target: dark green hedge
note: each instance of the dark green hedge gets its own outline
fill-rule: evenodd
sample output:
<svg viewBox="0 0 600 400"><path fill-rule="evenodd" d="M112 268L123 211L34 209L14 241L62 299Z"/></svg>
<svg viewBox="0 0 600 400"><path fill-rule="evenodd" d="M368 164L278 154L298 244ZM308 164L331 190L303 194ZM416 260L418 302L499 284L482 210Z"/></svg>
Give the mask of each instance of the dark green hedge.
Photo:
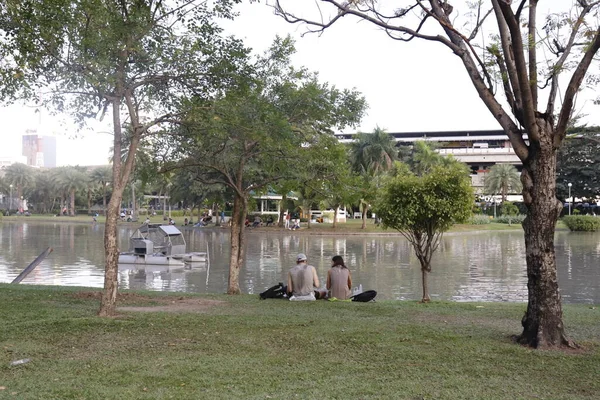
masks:
<svg viewBox="0 0 600 400"><path fill-rule="evenodd" d="M579 231L594 232L600 230L600 217L598 217L587 215L579 216L581 215L572 215L563 217L563 221L571 231Z"/></svg>

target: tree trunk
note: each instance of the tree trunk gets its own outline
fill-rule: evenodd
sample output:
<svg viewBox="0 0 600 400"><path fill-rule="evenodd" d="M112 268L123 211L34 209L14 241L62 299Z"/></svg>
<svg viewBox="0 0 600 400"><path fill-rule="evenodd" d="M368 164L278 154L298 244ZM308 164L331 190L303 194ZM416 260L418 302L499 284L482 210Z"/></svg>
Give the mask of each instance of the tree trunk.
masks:
<svg viewBox="0 0 600 400"><path fill-rule="evenodd" d="M430 297L428 291L428 277L429 271L425 268L421 267L422 277L422 287L423 291L421 303L426 303L430 302Z"/></svg>
<svg viewBox="0 0 600 400"><path fill-rule="evenodd" d="M523 330L522 334L516 338L518 342L535 348L544 348L563 345L575 346L566 336L562 319L561 299L557 279L554 242L555 226L562 209L562 204L556 197L555 184L556 178L556 151L553 147L551 132L540 132L540 143L531 143L529 157L524 163L522 174L523 194L528 213L523 225L525 237L529 300L526 313L522 320ZM541 129L550 129L547 124L538 124Z"/></svg>
<svg viewBox="0 0 600 400"><path fill-rule="evenodd" d="M284 193L284 195L282 195L282 199L280 202L280 209L279 216L278 225L279 229L284 227L285 217L285 206L287 202L287 197Z"/></svg>
<svg viewBox="0 0 600 400"><path fill-rule="evenodd" d="M75 216L75 189L71 189L70 194L70 214L71 216Z"/></svg>
<svg viewBox="0 0 600 400"><path fill-rule="evenodd" d="M102 184L103 186L103 211L105 217L107 214L107 208L106 191L106 183L103 182Z"/></svg>
<svg viewBox="0 0 600 400"><path fill-rule="evenodd" d="M243 262L245 238L244 239L245 224L245 220L247 209L247 201L237 194L236 193L234 200L231 222L231 249L229 275L227 295L240 294L241 292L239 285L239 272Z"/></svg>
<svg viewBox="0 0 600 400"><path fill-rule="evenodd" d="M362 216L361 215L362 221L361 229L366 229L367 214L368 210L368 205L365 203L363 203Z"/></svg>
<svg viewBox="0 0 600 400"><path fill-rule="evenodd" d="M335 229L337 228L337 223L338 207L335 207L334 209L333 224L332 228Z"/></svg>
<svg viewBox="0 0 600 400"><path fill-rule="evenodd" d="M105 259L104 289L102 295L98 316L115 316L118 285L118 257L119 253L117 229L117 221L120 215L121 203L124 191L135 163L135 156L141 136L137 115L132 114L130 105L130 117L132 122L133 132L126 160L123 166L119 156L113 157L113 190L108 207L106 218L104 235ZM115 155L121 154L121 148L122 130L120 116L120 102L115 98L112 102L114 136L113 141L113 151Z"/></svg>
<svg viewBox="0 0 600 400"><path fill-rule="evenodd" d="M89 187L87 189L87 193L88 211L88 215L91 214L91 191Z"/></svg>
<svg viewBox="0 0 600 400"><path fill-rule="evenodd" d="M102 295L101 306L99 312L99 316L111 316L115 314L118 285L118 257L119 251L118 247L117 224L120 208L120 204L122 193L117 193L117 190L113 190L113 194L109 203L106 215L104 238L105 258L104 290Z"/></svg>

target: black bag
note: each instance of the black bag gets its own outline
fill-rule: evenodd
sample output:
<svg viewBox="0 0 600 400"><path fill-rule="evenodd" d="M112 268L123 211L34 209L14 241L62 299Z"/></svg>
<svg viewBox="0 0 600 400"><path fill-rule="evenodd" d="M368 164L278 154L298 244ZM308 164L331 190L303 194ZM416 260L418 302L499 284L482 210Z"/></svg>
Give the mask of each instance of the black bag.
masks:
<svg viewBox="0 0 600 400"><path fill-rule="evenodd" d="M278 299L279 298L286 298L287 296L287 292L286 294L287 287L282 284L283 283L277 283L279 284L273 286L269 288L265 291L259 294L261 300L272 298Z"/></svg>
<svg viewBox="0 0 600 400"><path fill-rule="evenodd" d="M363 292L356 295L349 297L353 301L359 302L363 302L376 301L374 300L377 294L378 293L374 290L368 290Z"/></svg>

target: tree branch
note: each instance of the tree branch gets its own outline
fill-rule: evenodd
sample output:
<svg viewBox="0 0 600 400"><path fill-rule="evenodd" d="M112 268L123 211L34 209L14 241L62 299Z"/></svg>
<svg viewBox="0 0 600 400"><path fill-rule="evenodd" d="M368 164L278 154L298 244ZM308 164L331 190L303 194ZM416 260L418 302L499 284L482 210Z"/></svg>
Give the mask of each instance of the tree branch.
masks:
<svg viewBox="0 0 600 400"><path fill-rule="evenodd" d="M540 138L539 131L535 117L535 106L527 73L528 69L524 54L521 50L524 48L519 23L508 4L503 0L497 2L501 10L510 32L514 58L517 74L519 86L521 90L522 98L523 116L529 139L539 142ZM513 51L517 48L519 51Z"/></svg>
<svg viewBox="0 0 600 400"><path fill-rule="evenodd" d="M575 70L568 85L566 90L557 125L555 129L554 142L555 149L559 147L566 134L566 128L570 118L575 96L580 87L589 67L600 47L600 28L598 28L591 43L585 53L581 61Z"/></svg>

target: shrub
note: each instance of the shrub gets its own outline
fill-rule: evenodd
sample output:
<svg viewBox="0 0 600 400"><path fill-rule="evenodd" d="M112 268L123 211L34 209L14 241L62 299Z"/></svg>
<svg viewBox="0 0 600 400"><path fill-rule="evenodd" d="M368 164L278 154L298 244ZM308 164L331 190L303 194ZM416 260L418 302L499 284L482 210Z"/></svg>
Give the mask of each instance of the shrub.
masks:
<svg viewBox="0 0 600 400"><path fill-rule="evenodd" d="M485 215L477 214L479 215L474 215L469 219L467 223L469 224L476 225L480 225L489 224L491 221L489 217L490 216Z"/></svg>
<svg viewBox="0 0 600 400"><path fill-rule="evenodd" d="M527 215L520 214L518 215L501 215L494 219L494 222L498 223L507 224L522 224L526 216Z"/></svg>
<svg viewBox="0 0 600 400"><path fill-rule="evenodd" d="M563 221L571 231L577 231L594 232L600 230L600 218L595 217L587 215L583 216L577 215L572 215L563 217Z"/></svg>

